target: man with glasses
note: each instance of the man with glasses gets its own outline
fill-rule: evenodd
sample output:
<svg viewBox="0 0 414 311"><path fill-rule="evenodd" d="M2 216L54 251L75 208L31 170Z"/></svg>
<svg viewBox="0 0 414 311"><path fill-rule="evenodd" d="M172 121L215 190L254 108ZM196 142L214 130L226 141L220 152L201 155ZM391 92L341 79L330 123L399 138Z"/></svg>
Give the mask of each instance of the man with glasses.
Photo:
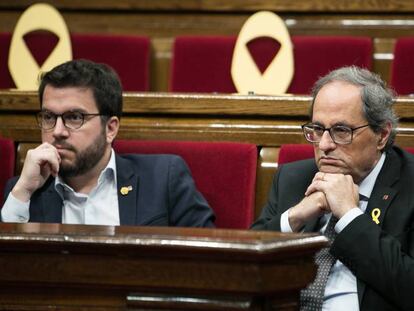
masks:
<svg viewBox="0 0 414 311"><path fill-rule="evenodd" d="M315 159L295 162L280 166L274 178L267 203L261 215L251 228L259 230L275 230L285 232L319 232L326 235L333 244L314 255L318 270L314 282L301 292L301 310L414 310L414 300L412 296L414 285L414 189L412 184L414 180L414 156L393 145L396 132L397 119L392 108L393 95L378 76L366 70L355 67L345 67L334 71L318 80L313 89L310 122L302 126L304 136L314 147Z"/></svg>
<svg viewBox="0 0 414 311"><path fill-rule="evenodd" d="M36 148L28 151L25 160L21 175L9 181L5 191L7 199L1 211L2 222L39 222L81 224L114 225L190 226L209 227L213 226L214 214L203 197L197 190L187 167L181 157L170 155L116 155L111 145L117 134L122 110L122 88L116 73L106 65L83 60L73 60L58 66L43 76L39 89L41 111L36 115L42 137L42 144Z"/></svg>

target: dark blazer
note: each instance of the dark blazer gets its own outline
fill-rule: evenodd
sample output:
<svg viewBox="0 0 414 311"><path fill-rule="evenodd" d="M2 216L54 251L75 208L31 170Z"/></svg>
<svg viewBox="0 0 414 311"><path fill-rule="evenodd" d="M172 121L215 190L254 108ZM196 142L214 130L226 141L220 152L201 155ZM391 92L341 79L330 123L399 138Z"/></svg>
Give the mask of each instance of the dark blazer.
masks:
<svg viewBox="0 0 414 311"><path fill-rule="evenodd" d="M414 310L414 160L414 156L394 146L387 153L387 157L373 189L365 214L357 217L337 236L331 246L330 252L345 264L356 276L360 310ZM315 160L304 160L280 166L274 178L267 203L257 221L251 227L258 230L280 230L280 218L282 213L302 200L305 191L317 170ZM317 219L306 224L305 232L317 231L319 228ZM380 208L379 225L372 220L371 213L374 208Z"/></svg>
<svg viewBox="0 0 414 311"><path fill-rule="evenodd" d="M176 226L213 227L215 217L213 212L204 198L197 190L188 167L181 157L173 155L116 155L117 181L120 224L125 225ZM55 179L51 176L43 187L39 189L32 195L30 203L30 222L62 223L62 209L63 203L61 198L55 189ZM17 181L17 177L8 181L5 191L6 198ZM120 194L120 188L132 186L132 190L126 195Z"/></svg>

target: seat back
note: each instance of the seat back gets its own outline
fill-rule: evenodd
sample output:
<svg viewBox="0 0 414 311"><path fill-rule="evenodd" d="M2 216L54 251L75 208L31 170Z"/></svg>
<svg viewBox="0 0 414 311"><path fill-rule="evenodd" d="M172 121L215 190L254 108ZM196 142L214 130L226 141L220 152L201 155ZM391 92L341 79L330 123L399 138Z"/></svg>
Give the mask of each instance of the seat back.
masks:
<svg viewBox="0 0 414 311"><path fill-rule="evenodd" d="M403 95L414 94L414 64L413 60L414 54L414 37L409 37L405 38L399 38L396 43L394 50L394 59L392 63L391 70L391 77L390 84L398 95Z"/></svg>
<svg viewBox="0 0 414 311"><path fill-rule="evenodd" d="M186 162L190 169L198 190L202 193L216 214L216 224L217 228L247 229L253 221L254 213L257 154L257 149L255 145L243 143L211 142L154 141L122 140L116 140L113 147L117 153L161 154L175 154L181 156Z"/></svg>
<svg viewBox="0 0 414 311"><path fill-rule="evenodd" d="M314 157L314 152L313 145L309 144L285 144L280 146L278 161L278 165L291 162L302 160L309 159Z"/></svg>
<svg viewBox="0 0 414 311"><path fill-rule="evenodd" d="M4 188L6 183L8 179L14 176L15 162L15 150L14 143L11 139L0 138L0 161L1 165L0 176L0 194L1 202L3 202Z"/></svg>
<svg viewBox="0 0 414 311"><path fill-rule="evenodd" d="M82 58L109 65L118 73L125 91L149 91L150 38L141 36L112 35L72 34L71 39L74 59ZM36 33L27 34L26 42L34 57L38 62L42 63L51 51L56 43L56 38L50 33ZM0 88L15 88L15 85L9 72L7 60L8 60L11 37L11 33L0 33Z"/></svg>
<svg viewBox="0 0 414 311"><path fill-rule="evenodd" d="M230 74L233 51L237 37L225 36L214 37L206 36L182 36L176 38L174 42L170 84L170 90L177 92L208 92L231 93L237 92ZM371 38L363 37L340 36L336 37L328 36L324 37L308 36L293 36L292 41L294 48L294 60L295 72L291 83L288 89L288 93L301 94L309 94L312 87L316 80L330 71L345 66L354 65L370 69L372 65L372 55L373 47ZM248 45L251 55L262 72L265 66L273 56L278 48L273 41L265 37L252 40Z"/></svg>

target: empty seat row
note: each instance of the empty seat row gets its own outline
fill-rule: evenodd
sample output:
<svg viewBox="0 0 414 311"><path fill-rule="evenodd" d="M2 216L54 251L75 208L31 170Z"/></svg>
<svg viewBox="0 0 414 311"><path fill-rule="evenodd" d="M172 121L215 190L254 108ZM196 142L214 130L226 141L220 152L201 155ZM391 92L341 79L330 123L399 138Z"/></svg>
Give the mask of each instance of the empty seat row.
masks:
<svg viewBox="0 0 414 311"><path fill-rule="evenodd" d="M108 64L115 69L120 77L123 87L125 91L149 91L149 85L150 43L150 38L138 36L110 35L71 34L72 50L73 58L76 59L82 58ZM53 50L57 43L58 38L50 33L34 32L28 34L24 37L25 43L40 66L46 59ZM15 88L15 83L14 83L8 68L9 51L12 34L8 33L0 33L0 89Z"/></svg>
<svg viewBox="0 0 414 311"><path fill-rule="evenodd" d="M231 66L236 37L232 36L182 36L175 39L173 50L169 90L175 92L202 92L235 93L236 89L231 76ZM342 66L353 65L372 69L373 46L371 38L365 37L337 36L292 36L295 73L287 92L297 94L308 94L314 82L329 71ZM151 47L150 38L142 36L71 34L73 58L84 58L106 63L113 67L119 74L125 91L149 91ZM414 94L414 64L411 59L414 52L414 38L402 38L397 41L392 68L391 84L399 95ZM249 41L247 48L258 69L263 73L277 53L280 45L266 36ZM41 64L54 48L57 39L49 34L33 33L25 36L25 41L35 59ZM14 88L15 85L9 72L7 63L11 38L11 33L0 33L0 88Z"/></svg>

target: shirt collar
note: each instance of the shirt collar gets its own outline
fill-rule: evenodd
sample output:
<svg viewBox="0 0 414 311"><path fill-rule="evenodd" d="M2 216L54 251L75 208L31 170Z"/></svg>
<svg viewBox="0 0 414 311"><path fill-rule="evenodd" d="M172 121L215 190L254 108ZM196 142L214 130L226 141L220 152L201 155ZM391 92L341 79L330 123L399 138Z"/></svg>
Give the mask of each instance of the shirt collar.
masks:
<svg viewBox="0 0 414 311"><path fill-rule="evenodd" d="M117 183L116 168L115 153L113 149L111 149L111 156L109 161L107 165L102 171L98 179L98 185L102 183L105 179L113 180L116 185ZM60 197L64 200L64 191L74 192L73 188L66 184L60 177L61 176L57 176L55 179L55 189L58 193Z"/></svg>
<svg viewBox="0 0 414 311"><path fill-rule="evenodd" d="M368 198L369 198L371 194L375 184L377 178L382 168L385 161L386 156L383 152L379 160L375 166L367 176L363 179L359 186L359 194L360 194Z"/></svg>

